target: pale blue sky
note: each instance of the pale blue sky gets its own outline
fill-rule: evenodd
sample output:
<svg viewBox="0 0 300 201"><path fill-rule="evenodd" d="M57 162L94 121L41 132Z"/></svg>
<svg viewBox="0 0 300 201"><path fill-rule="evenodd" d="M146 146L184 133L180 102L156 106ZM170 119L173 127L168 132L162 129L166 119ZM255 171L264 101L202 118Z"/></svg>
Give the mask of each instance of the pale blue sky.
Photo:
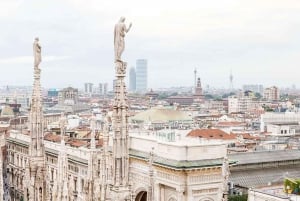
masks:
<svg viewBox="0 0 300 201"><path fill-rule="evenodd" d="M175 86L191 86L193 82L193 71L195 66L204 85L219 87L229 87L229 75L231 69L234 77L234 86L239 87L243 84L259 83L266 85L290 86L294 84L299 88L300 46L300 0L191 0L187 1L161 0L144 1L138 0L115 0L0 0L0 64L1 74L0 85L32 85L32 45L34 37L39 36L43 50L42 75L42 86L47 87L64 87L68 86L83 87L83 83L88 81L96 84L100 82L108 82L110 86L114 77L113 54L113 29L120 16L126 16L126 23L132 22L133 26L126 38L126 47L122 58L127 61L129 67L135 65L135 60L139 58L148 58L149 81L148 86L152 88Z"/></svg>

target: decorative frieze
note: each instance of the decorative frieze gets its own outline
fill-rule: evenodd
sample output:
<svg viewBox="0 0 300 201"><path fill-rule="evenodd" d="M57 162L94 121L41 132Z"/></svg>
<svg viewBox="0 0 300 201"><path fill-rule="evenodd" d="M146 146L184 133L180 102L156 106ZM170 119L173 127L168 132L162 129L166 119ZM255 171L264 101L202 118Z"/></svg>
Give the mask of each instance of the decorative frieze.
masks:
<svg viewBox="0 0 300 201"><path fill-rule="evenodd" d="M217 193L219 189L217 188L208 188L210 189L206 189L192 190L193 197L194 196L196 196L206 194Z"/></svg>

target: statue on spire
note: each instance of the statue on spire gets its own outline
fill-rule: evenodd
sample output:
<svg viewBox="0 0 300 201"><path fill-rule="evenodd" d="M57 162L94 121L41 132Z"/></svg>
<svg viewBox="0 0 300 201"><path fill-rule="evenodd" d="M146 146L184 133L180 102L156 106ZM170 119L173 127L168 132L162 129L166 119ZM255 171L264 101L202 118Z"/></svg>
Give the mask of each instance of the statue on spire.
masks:
<svg viewBox="0 0 300 201"><path fill-rule="evenodd" d="M130 29L132 25L132 23L130 23L128 28L126 28L126 26L124 22L125 21L125 17L121 17L119 21L115 26L114 33L114 45L115 57L115 61L121 61L121 56L125 48L125 40L124 42L125 33L127 33Z"/></svg>
<svg viewBox="0 0 300 201"><path fill-rule="evenodd" d="M34 67L37 68L38 68L40 63L41 63L42 59L41 58L41 47L39 43L39 39L40 38L36 37L33 44L33 48L34 60Z"/></svg>

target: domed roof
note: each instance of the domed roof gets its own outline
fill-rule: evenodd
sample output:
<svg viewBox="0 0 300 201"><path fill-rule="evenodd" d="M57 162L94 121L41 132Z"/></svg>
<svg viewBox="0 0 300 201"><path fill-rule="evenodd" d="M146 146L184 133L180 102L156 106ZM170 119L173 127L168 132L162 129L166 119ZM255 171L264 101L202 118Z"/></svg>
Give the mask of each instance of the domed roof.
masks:
<svg viewBox="0 0 300 201"><path fill-rule="evenodd" d="M141 112L132 117L131 120L135 121L152 122L160 122L179 121L191 121L192 119L192 117L191 117L184 112L182 111L178 111L173 109L163 108L151 108L151 109Z"/></svg>
<svg viewBox="0 0 300 201"><path fill-rule="evenodd" d="M10 106L6 105L3 107L2 106L1 116L4 117L13 117L14 115L13 110Z"/></svg>

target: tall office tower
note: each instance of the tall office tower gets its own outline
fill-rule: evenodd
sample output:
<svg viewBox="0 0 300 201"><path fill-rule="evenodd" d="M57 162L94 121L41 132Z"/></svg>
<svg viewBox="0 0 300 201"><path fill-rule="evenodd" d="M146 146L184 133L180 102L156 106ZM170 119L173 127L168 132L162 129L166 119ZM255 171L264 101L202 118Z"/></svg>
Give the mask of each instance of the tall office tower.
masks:
<svg viewBox="0 0 300 201"><path fill-rule="evenodd" d="M108 89L108 84L106 83L104 83L103 88L103 95L107 95Z"/></svg>
<svg viewBox="0 0 300 201"><path fill-rule="evenodd" d="M129 90L132 91L136 91L136 72L134 67L132 67L130 68L129 77Z"/></svg>
<svg viewBox="0 0 300 201"><path fill-rule="evenodd" d="M92 93L93 89L93 84L91 83L85 83L84 86L84 92L87 93Z"/></svg>
<svg viewBox="0 0 300 201"><path fill-rule="evenodd" d="M230 91L233 91L233 78L232 71L230 71L229 82L230 80L230 88L229 86Z"/></svg>
<svg viewBox="0 0 300 201"><path fill-rule="evenodd" d="M136 62L136 91L141 92L146 92L147 88L147 60L145 59L138 59Z"/></svg>
<svg viewBox="0 0 300 201"><path fill-rule="evenodd" d="M103 84L101 83L99 83L99 95L103 95Z"/></svg>

